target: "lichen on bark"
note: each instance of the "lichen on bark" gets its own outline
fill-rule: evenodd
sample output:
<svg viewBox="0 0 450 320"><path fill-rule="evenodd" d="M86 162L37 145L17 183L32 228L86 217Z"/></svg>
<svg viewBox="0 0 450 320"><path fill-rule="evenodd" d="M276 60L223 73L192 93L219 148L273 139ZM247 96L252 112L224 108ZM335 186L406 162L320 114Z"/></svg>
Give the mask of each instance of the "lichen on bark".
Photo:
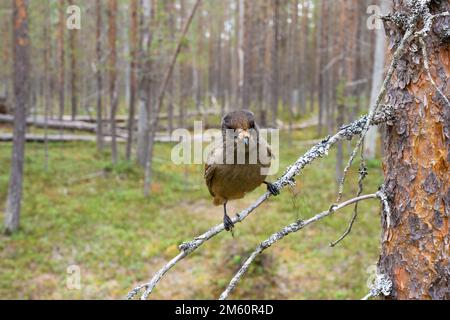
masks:
<svg viewBox="0 0 450 320"><path fill-rule="evenodd" d="M423 55L418 59L414 48L421 48L418 39L414 39L409 44L410 48L402 58L387 93L387 103L393 106L396 120L391 126L387 126L384 144L385 157L383 165L385 177L385 187L392 210L391 217L391 225L388 229L384 218L382 219L384 238L379 263L380 272L389 275L393 282L393 290L390 299L450 299L450 271L449 198L450 122L449 107L433 85L424 67ZM442 42L442 26L450 23L450 17L443 17L436 20L428 35L424 38L429 56L430 73L440 90L445 94L449 93L450 59L449 45ZM431 1L429 6L431 15L449 11L450 5L449 1ZM397 28L391 28L388 33L393 43L404 30ZM407 13L406 1L396 1L394 11Z"/></svg>

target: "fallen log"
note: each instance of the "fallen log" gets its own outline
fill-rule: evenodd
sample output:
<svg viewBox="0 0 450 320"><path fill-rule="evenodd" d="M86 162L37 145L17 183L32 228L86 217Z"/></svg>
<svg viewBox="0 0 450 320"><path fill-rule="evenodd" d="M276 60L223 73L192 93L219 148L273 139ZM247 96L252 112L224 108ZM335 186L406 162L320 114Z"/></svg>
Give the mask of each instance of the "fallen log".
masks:
<svg viewBox="0 0 450 320"><path fill-rule="evenodd" d="M80 131L92 133L96 132L97 128L96 124L79 121L68 121L62 120L48 119L46 124L45 118L41 116L35 116L27 118L27 126L31 126L39 128L46 128L55 130L74 131ZM13 124L14 120L14 116L10 115L0 115L0 123ZM117 136L122 138L126 137L126 130L117 130ZM106 132L105 135L109 135Z"/></svg>
<svg viewBox="0 0 450 320"><path fill-rule="evenodd" d="M204 111L195 111L187 112L184 116L187 118L200 117L212 115L220 115L220 111L214 110L208 110ZM91 123L96 123L96 118L88 115L77 115L74 121L79 121ZM116 115L116 122L128 122L128 115ZM157 116L161 120L165 120L169 118L169 114L164 113ZM64 116L62 121L72 121L72 116ZM102 122L109 123L111 119L103 119ZM138 121L138 118L136 116L135 121ZM178 118L175 114L174 119Z"/></svg>
<svg viewBox="0 0 450 320"><path fill-rule="evenodd" d="M96 142L96 136L92 135L88 135L54 134L50 134L46 137L48 142ZM26 134L26 142L45 143L45 135L41 134ZM158 142L162 142L166 143L173 142L180 142L170 136L162 134L158 134L154 139ZM0 142L13 142L13 133L0 133ZM126 138L121 137L117 137L117 142L126 142ZM111 142L111 136L105 136L104 139L105 142Z"/></svg>
<svg viewBox="0 0 450 320"><path fill-rule="evenodd" d="M52 119L52 120L48 119L46 124L44 117L39 116L35 117L29 117L27 120L27 125L36 127L40 128L44 128L46 127L50 129L65 130L73 130L91 132L96 132L96 125L79 121L66 121L56 120ZM14 121L14 116L10 115L0 115L0 123L7 123L12 124Z"/></svg>
<svg viewBox="0 0 450 320"><path fill-rule="evenodd" d="M96 142L96 137L93 135L66 135L52 134L47 136L47 141L50 142ZM26 134L26 142L30 142L45 143L45 135L39 134ZM0 142L9 142L13 141L13 134L5 133L7 134L0 134ZM110 142L112 137L104 137L106 142ZM119 142L125 142L125 139L121 138L117 138Z"/></svg>

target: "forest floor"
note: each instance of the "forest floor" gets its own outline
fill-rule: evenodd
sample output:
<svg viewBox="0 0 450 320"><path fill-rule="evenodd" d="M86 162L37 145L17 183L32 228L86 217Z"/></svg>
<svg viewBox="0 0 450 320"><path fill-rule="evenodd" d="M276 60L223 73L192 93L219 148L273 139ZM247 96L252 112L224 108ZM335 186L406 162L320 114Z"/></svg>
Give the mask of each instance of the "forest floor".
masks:
<svg viewBox="0 0 450 320"><path fill-rule="evenodd" d="M156 147L155 180L150 198L144 198L142 193L143 173L134 163L120 162L115 168L111 166L109 153L97 154L95 143L80 142L76 143L52 143L49 147L49 168L44 171L44 148L42 144L29 143L26 149L24 195L20 232L10 237L0 234L0 299L123 299L131 288L147 280L167 261L177 254L177 246L183 241L189 240L222 221L222 208L213 206L203 179L203 165L178 166L170 162L171 143L158 143ZM378 257L380 234L379 203L373 199L360 204L360 214L351 234L333 249L328 244L344 233L351 215L351 207L284 239L263 253L252 267L231 297L237 299L359 299L367 293L367 283ZM216 299L244 260L259 243L285 225L327 209L336 198L335 171L335 155L334 150L327 157L306 168L300 176L295 189L285 189L279 197L268 200L242 223L236 226L234 238L224 232L209 241L193 254L181 262L164 277L151 297L157 299ZM293 132L291 145L287 133L281 133L279 174L309 148L311 141L318 138L315 127ZM0 150L0 218L2 222L9 178L11 143L1 143ZM365 193L374 193L383 181L380 160L369 162L369 173L365 185ZM266 190L261 186L242 200L230 202L228 212L236 212L244 208ZM68 266L79 266L81 273L81 289L71 289L66 285L70 278ZM346 185L345 198L353 197L357 188L357 176L354 168Z"/></svg>

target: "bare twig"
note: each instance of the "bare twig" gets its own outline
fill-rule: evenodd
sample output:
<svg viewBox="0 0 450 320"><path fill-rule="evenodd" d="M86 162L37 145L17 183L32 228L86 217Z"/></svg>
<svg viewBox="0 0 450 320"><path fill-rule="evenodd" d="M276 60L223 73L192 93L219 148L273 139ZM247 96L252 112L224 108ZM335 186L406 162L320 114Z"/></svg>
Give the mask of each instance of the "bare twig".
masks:
<svg viewBox="0 0 450 320"><path fill-rule="evenodd" d="M360 158L361 156L359 172L358 186L358 190L356 196L357 197L358 197L362 194L363 190L363 181L367 175L367 169L364 156L364 141L363 144L361 148L361 153ZM355 222L358 215L358 202L356 202L354 208L352 217L347 228L342 236L338 239L330 244L331 248L335 246L345 238L351 232L354 222Z"/></svg>
<svg viewBox="0 0 450 320"><path fill-rule="evenodd" d="M290 234L298 231L311 224L331 215L335 212L357 202L369 199L379 198L379 194L370 194L368 195L360 196L346 201L340 204L332 206L329 210L320 213L307 220L299 220L285 227L278 232L273 234L267 239L259 244L250 256L245 262L230 282L226 289L220 296L219 300L224 300L228 298L230 294L235 288L252 263L259 254L286 236Z"/></svg>

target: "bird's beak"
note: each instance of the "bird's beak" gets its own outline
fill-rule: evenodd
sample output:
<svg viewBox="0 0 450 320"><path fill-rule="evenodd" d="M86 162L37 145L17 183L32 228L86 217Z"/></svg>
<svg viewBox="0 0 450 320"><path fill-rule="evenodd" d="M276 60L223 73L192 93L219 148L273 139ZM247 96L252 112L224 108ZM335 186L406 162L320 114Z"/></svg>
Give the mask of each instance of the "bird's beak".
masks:
<svg viewBox="0 0 450 320"><path fill-rule="evenodd" d="M240 133L240 140L246 145L244 146L248 146L250 142L250 133L246 130L242 130Z"/></svg>

